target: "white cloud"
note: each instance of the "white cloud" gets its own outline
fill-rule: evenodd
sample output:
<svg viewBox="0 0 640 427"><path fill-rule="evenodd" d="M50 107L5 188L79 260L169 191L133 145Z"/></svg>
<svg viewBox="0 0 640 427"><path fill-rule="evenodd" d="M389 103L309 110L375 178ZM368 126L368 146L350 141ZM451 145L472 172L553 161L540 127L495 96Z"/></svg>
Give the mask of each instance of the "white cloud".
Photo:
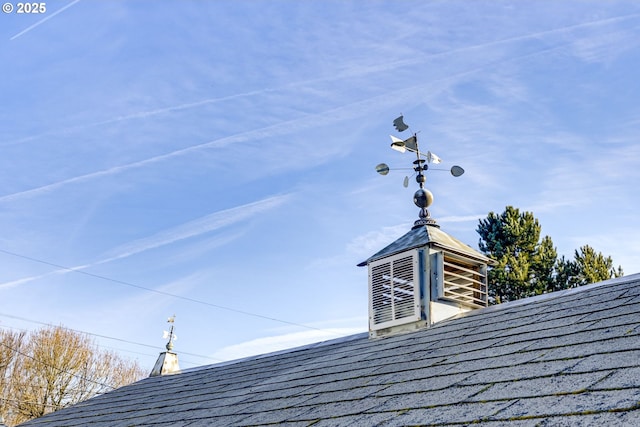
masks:
<svg viewBox="0 0 640 427"><path fill-rule="evenodd" d="M237 344L225 347L215 352L211 357L224 360L233 360L245 357L264 354L334 339L341 336L345 336L363 332L365 328L334 328L336 329L318 330L313 330L297 332L260 338Z"/></svg>
<svg viewBox="0 0 640 427"><path fill-rule="evenodd" d="M484 214L475 214L477 215L457 216L450 216L438 218L438 222L446 223L469 222L476 222L480 219L484 218L488 215Z"/></svg>
<svg viewBox="0 0 640 427"><path fill-rule="evenodd" d="M383 248L408 231L412 225L408 223L399 224L399 225L384 227L380 230L372 231L352 239L347 245L347 250L349 252L362 257L366 257L370 256L379 250Z"/></svg>

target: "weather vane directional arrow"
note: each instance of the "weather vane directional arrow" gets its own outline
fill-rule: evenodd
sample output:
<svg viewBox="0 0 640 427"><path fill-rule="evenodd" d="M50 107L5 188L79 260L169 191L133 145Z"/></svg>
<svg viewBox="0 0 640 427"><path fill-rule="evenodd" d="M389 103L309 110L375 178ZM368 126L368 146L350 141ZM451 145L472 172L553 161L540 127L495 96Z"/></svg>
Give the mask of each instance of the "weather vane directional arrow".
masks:
<svg viewBox="0 0 640 427"><path fill-rule="evenodd" d="M173 348L173 341L177 340L179 338L173 333L174 329L175 317L176 317L174 313L174 315L168 318L167 323L171 323L170 331L163 331L163 339L169 339L168 343L166 345L167 350L171 351Z"/></svg>
<svg viewBox="0 0 640 427"><path fill-rule="evenodd" d="M431 218L427 208L433 203L433 196L431 192L423 187L426 180L425 172L430 169L428 164L439 164L443 160L431 151L421 152L419 148L417 132L408 138L402 139L391 135L391 148L396 151L403 153L407 151L415 153L417 158L413 161L416 181L419 185L419 189L414 193L414 203L420 208L419 219L414 224L414 228L424 225L432 225L437 226L436 222ZM392 122L394 126L400 133L410 128L405 122L402 114ZM391 169L386 163L381 163L376 166L376 171L382 175L387 175ZM451 167L450 172L454 177L459 177L464 173L464 169L459 166L455 165ZM404 187L408 187L409 177L404 178ZM445 170L447 169L430 168L433 170Z"/></svg>

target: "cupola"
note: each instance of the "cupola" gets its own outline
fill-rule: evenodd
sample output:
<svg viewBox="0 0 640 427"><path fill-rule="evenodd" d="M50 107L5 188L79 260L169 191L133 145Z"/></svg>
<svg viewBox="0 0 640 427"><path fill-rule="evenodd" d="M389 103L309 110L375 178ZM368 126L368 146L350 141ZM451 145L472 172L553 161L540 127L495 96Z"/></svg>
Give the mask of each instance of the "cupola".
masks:
<svg viewBox="0 0 640 427"><path fill-rule="evenodd" d="M424 186L430 163L440 163L440 158L430 152L421 153L418 146L417 133L405 140L392 137L392 148L400 152L410 151L416 153L417 159L413 162L419 188L414 195L414 203L420 208L419 217L411 230L360 264L368 267L369 309L369 330L371 338L427 327L437 322L467 311L487 306L487 266L491 260L459 240L442 231L427 209L433 201L433 195ZM402 131L408 128L404 123L401 116L393 122L397 130ZM460 176L465 172L460 166L453 166L450 171L453 176ZM390 169L385 163L375 167L379 173L386 175Z"/></svg>

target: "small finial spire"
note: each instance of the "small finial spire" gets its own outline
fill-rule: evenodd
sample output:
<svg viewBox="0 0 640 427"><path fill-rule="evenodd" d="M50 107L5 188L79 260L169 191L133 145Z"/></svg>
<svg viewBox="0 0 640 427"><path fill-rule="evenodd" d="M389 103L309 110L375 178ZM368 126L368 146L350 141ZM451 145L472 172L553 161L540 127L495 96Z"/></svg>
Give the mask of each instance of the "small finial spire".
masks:
<svg viewBox="0 0 640 427"><path fill-rule="evenodd" d="M173 347L173 341L177 340L177 336L173 333L174 329L175 315L168 318L167 322L172 324L169 331L163 331L163 338L168 340L166 347L167 351L160 353L159 357L156 362L154 367L150 373L150 377L179 373L180 371L178 360L178 355L172 351Z"/></svg>

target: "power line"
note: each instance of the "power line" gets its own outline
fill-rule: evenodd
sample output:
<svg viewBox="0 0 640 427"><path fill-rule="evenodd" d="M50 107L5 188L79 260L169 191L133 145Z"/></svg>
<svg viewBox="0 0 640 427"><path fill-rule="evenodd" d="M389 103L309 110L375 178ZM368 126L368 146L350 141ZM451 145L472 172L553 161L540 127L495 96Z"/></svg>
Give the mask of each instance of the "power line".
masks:
<svg viewBox="0 0 640 427"><path fill-rule="evenodd" d="M23 404L36 405L41 405L52 408L59 408L58 406L51 404L47 403L39 402L24 400L13 399L2 397L0 395L0 400L9 403L13 403L19 405Z"/></svg>
<svg viewBox="0 0 640 427"><path fill-rule="evenodd" d="M87 335L116 341L155 349L157 350L158 346L123 339L100 334L92 333L80 330L70 328L63 326L59 326L66 330ZM4 313L0 313L0 316L9 318L38 324L51 327L58 327L58 326L48 323L19 316ZM208 356L192 353L180 351L180 354L209 359L216 361L224 361L224 360ZM149 354L144 355L151 356Z"/></svg>
<svg viewBox="0 0 640 427"><path fill-rule="evenodd" d="M133 283L111 278L104 276L65 266L2 249L0 249L0 252L13 256L46 265L95 278L146 291L170 297L215 308L263 319L304 328L318 331L327 332L339 336L344 335L333 331L284 320L246 311L224 306L192 298L142 286Z"/></svg>
<svg viewBox="0 0 640 427"><path fill-rule="evenodd" d="M117 347L102 344L99 342L95 342L96 346L101 349L116 351L118 354L123 353L148 357L157 357L157 354L154 354ZM186 355L201 358L205 358L214 361L213 363L220 362L224 362L225 360L209 356L200 355L192 353L184 352L180 351L180 355ZM197 362L181 356L180 363L185 364L195 367L203 366L203 362ZM0 324L0 329L11 330L23 332L30 332L31 330L5 324L4 325ZM61 327L66 330L88 335L98 335L60 326ZM133 343L139 345L146 345L141 343ZM139 366L144 369L146 366ZM42 322L36 322L39 323L45 324ZM117 338L111 338L117 340Z"/></svg>
<svg viewBox="0 0 640 427"><path fill-rule="evenodd" d="M0 342L0 346L1 345L16 353L20 355L28 358L38 363L43 365L57 370L61 373L64 373L72 376L82 381L85 381L93 383L102 387L105 387L110 390L116 389L113 386L88 378L73 373L58 367L39 360L35 357L25 353L17 349L10 346L3 342Z"/></svg>

